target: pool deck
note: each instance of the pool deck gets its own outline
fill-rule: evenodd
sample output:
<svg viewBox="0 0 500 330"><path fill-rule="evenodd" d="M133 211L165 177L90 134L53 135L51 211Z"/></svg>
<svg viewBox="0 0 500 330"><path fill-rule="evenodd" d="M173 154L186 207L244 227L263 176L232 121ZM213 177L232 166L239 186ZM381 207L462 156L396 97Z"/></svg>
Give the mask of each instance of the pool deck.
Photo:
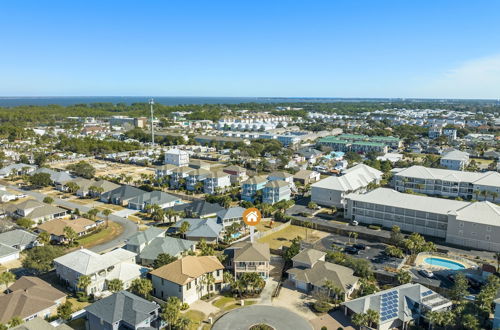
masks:
<svg viewBox="0 0 500 330"><path fill-rule="evenodd" d="M474 268L478 266L471 261L461 258L457 258L449 256L438 254L424 253L420 253L415 260L415 264L417 268L423 268L431 270L449 270L450 268L427 264L424 260L427 258L437 258L445 260L463 265L465 269Z"/></svg>

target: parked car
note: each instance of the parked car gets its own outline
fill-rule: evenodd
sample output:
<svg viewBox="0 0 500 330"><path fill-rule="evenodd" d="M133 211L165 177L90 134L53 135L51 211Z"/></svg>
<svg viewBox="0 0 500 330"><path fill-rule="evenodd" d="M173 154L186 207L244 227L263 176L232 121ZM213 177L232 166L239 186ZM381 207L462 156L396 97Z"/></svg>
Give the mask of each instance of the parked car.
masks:
<svg viewBox="0 0 500 330"><path fill-rule="evenodd" d="M358 244L354 244L353 247L359 250L364 250L366 249L366 245L361 243L356 243Z"/></svg>
<svg viewBox="0 0 500 330"><path fill-rule="evenodd" d="M427 278L434 278L434 273L430 271L425 269L422 269L418 271L419 274Z"/></svg>
<svg viewBox="0 0 500 330"><path fill-rule="evenodd" d="M349 246L344 249L344 252L351 254L359 254L359 250L352 246Z"/></svg>
<svg viewBox="0 0 500 330"><path fill-rule="evenodd" d="M354 226L358 226L359 222L358 224L358 221L354 220L353 221L352 220L350 224Z"/></svg>

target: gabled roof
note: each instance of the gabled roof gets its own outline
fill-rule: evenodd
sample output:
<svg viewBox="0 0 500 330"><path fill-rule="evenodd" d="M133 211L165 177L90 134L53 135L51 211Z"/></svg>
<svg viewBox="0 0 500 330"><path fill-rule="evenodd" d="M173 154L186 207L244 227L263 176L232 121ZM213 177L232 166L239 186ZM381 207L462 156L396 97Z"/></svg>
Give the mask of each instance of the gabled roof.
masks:
<svg viewBox="0 0 500 330"><path fill-rule="evenodd" d="M19 210L24 210L22 211L33 209L27 216L29 218L38 218L56 214L68 212L66 210L59 207L47 204L31 199L30 199L18 204L13 204L9 205L9 210L15 212Z"/></svg>
<svg viewBox="0 0 500 330"><path fill-rule="evenodd" d="M363 164L359 164L345 171L343 175L338 177L334 176L331 176L322 180L312 184L312 187L316 187L341 191L354 191L362 187L366 186L371 182L382 178L383 173L382 172Z"/></svg>
<svg viewBox="0 0 500 330"><path fill-rule="evenodd" d="M117 184L110 181L104 180L98 180L93 183L93 186L99 187L103 188L103 192L105 192L113 190L120 187L121 186Z"/></svg>
<svg viewBox="0 0 500 330"><path fill-rule="evenodd" d="M264 183L268 181L266 176L255 176L243 182L242 184L260 184Z"/></svg>
<svg viewBox="0 0 500 330"><path fill-rule="evenodd" d="M230 176L230 174L220 170L216 170L218 171L212 171L208 174L207 178L221 178L225 177Z"/></svg>
<svg viewBox="0 0 500 330"><path fill-rule="evenodd" d="M65 324L64 323L57 326L52 326L50 323L43 319L37 317L20 325L10 329L13 330L73 330L72 328Z"/></svg>
<svg viewBox="0 0 500 330"><path fill-rule="evenodd" d="M140 231L134 234L127 239L126 244L129 245L138 246L148 242L150 242L154 239L160 236L165 236L165 230L157 227L152 226L143 231Z"/></svg>
<svg viewBox="0 0 500 330"><path fill-rule="evenodd" d="M270 254L269 245L265 243L261 243L255 242L252 243L248 242L240 248L235 250L234 255L234 261L237 262L249 261L252 262L270 262Z"/></svg>
<svg viewBox="0 0 500 330"><path fill-rule="evenodd" d="M20 252L19 250L13 247L0 243L0 257L5 257Z"/></svg>
<svg viewBox="0 0 500 330"><path fill-rule="evenodd" d="M186 251L191 249L197 242L166 236L168 237L158 237L154 239L140 252L139 257L143 259L153 260L157 258L159 254L164 253L168 254L172 256L176 256Z"/></svg>
<svg viewBox="0 0 500 330"><path fill-rule="evenodd" d="M180 200L180 198L161 191L154 190L156 191L145 192L129 200L129 203L135 203L141 205L144 203L151 204L155 204L159 205L171 203Z"/></svg>
<svg viewBox="0 0 500 330"><path fill-rule="evenodd" d="M310 178L310 177L314 172L315 171L307 170L300 170L294 174L294 178L301 179L306 179Z"/></svg>
<svg viewBox="0 0 500 330"><path fill-rule="evenodd" d="M118 264L130 259L133 259L137 254L120 248L101 255L86 249L80 249L54 259L53 261L73 270L74 271L84 275L88 275Z"/></svg>
<svg viewBox="0 0 500 330"><path fill-rule="evenodd" d="M190 282L206 273L224 269L224 267L215 256L188 256L161 267L151 272L152 275L159 277L180 285L183 285Z"/></svg>
<svg viewBox="0 0 500 330"><path fill-rule="evenodd" d="M457 160L464 161L468 159L469 159L469 155L467 152L463 152L458 150L453 149L443 154L441 159L450 160Z"/></svg>
<svg viewBox="0 0 500 330"><path fill-rule="evenodd" d="M58 171L48 168L40 168L35 171L31 174L43 173L47 173L49 174L52 181L56 183L60 183L63 184L75 178L66 172L62 171Z"/></svg>
<svg viewBox="0 0 500 330"><path fill-rule="evenodd" d="M275 178L279 178L284 179L288 178L293 177L293 175L289 173L280 171L281 172L273 172L268 175L268 179L272 177Z"/></svg>
<svg viewBox="0 0 500 330"><path fill-rule="evenodd" d="M246 169L242 167L235 165L231 165L226 167L222 170L224 171L239 172L246 172Z"/></svg>
<svg viewBox="0 0 500 330"><path fill-rule="evenodd" d="M288 187L290 186L288 182L280 180L276 180L274 181L270 181L264 186L267 188L281 188Z"/></svg>
<svg viewBox="0 0 500 330"><path fill-rule="evenodd" d="M201 217L212 214L214 214L225 209L218 204L212 203L207 202L203 200L198 200L193 202L184 204L176 205L173 208L176 212L183 211L194 214Z"/></svg>
<svg viewBox="0 0 500 330"><path fill-rule="evenodd" d="M19 171L26 167L27 167L31 169L35 169L36 167L35 165L31 165L22 163L14 163L16 164L11 164L6 166L1 169L0 170L0 174L5 175L10 175L11 171L14 170Z"/></svg>
<svg viewBox="0 0 500 330"><path fill-rule="evenodd" d="M496 226L500 226L500 206L487 201L483 201L481 202L477 202L471 203L457 210L456 209L457 216L457 220Z"/></svg>
<svg viewBox="0 0 500 330"><path fill-rule="evenodd" d="M0 322L5 323L9 321L15 316L22 318L25 318L56 305L56 301L66 296L64 293L54 288L46 282L36 277L22 277L9 288L12 292L6 295L0 296Z"/></svg>
<svg viewBox="0 0 500 330"><path fill-rule="evenodd" d="M296 279L302 282L309 283L317 287L321 287L325 285L326 280L332 281L334 285L340 288L345 292L351 289L357 282L359 278L353 275L353 270L347 267L323 261L318 261L310 268L303 269L299 268L293 268L288 270L287 273L294 274Z"/></svg>
<svg viewBox="0 0 500 330"><path fill-rule="evenodd" d="M10 246L23 245L28 245L32 243L37 240L37 235L31 233L24 230L18 229L9 231L0 234L0 243Z"/></svg>
<svg viewBox="0 0 500 330"><path fill-rule="evenodd" d="M422 179L437 180L472 183L477 185L494 186L500 186L500 173L491 171L481 173L477 172L460 171L445 169L430 168L417 165L415 165L408 168L398 170L394 175L400 176L418 178Z"/></svg>
<svg viewBox="0 0 500 330"><path fill-rule="evenodd" d="M69 227L73 229L77 234L83 233L93 226L95 226L95 222L91 220L83 218L79 218L74 220L66 219L55 219L44 223L40 225L38 225L38 229L42 230L50 234L54 235L61 236L65 235L64 230L65 227Z"/></svg>
<svg viewBox="0 0 500 330"><path fill-rule="evenodd" d="M87 312L108 323L112 324L121 321L133 326L137 325L150 317L151 313L159 309L159 305L144 299L127 291L120 291L110 296L100 300L84 308Z"/></svg>

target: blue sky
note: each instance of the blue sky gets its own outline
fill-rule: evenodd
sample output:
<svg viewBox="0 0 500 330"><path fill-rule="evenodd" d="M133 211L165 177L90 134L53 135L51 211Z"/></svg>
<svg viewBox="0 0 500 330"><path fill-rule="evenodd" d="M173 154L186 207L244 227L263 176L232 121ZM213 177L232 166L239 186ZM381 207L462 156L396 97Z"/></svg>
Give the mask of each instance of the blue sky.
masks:
<svg viewBox="0 0 500 330"><path fill-rule="evenodd" d="M73 96L136 95L177 96L279 96L302 97L418 97L441 98L500 98L500 1L346 1L216 1L125 1L33 1L0 1L0 96Z"/></svg>

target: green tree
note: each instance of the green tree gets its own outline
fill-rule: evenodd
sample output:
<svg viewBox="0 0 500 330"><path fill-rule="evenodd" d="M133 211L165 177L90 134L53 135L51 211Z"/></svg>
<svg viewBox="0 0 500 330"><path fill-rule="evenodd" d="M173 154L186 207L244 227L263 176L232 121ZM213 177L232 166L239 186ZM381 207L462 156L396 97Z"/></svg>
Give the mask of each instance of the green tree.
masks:
<svg viewBox="0 0 500 330"><path fill-rule="evenodd" d="M64 249L57 246L48 245L46 246L39 246L26 250L26 256L22 263L23 267L31 269L39 273L44 273L50 271L53 267L52 263L54 259L58 258L64 254Z"/></svg>
<svg viewBox="0 0 500 330"><path fill-rule="evenodd" d="M30 219L25 217L24 217L17 219L16 222L18 225L24 228L29 229L33 227L35 223Z"/></svg>
<svg viewBox="0 0 500 330"><path fill-rule="evenodd" d="M109 220L109 216L112 212L111 210L106 208L107 209L105 209L101 212L104 216L106 221L106 229L108 226Z"/></svg>
<svg viewBox="0 0 500 330"><path fill-rule="evenodd" d="M51 204L55 201L54 200L52 197L48 196L46 196L45 198L44 196L43 203Z"/></svg>
<svg viewBox="0 0 500 330"><path fill-rule="evenodd" d="M385 248L385 253L390 256L398 258L403 258L404 256L404 252L399 248L395 246L390 245Z"/></svg>
<svg viewBox="0 0 500 330"><path fill-rule="evenodd" d="M455 282L452 288L451 287L450 296L455 300L460 301L464 299L464 298L468 293L468 281L466 277L461 273L460 273L455 276Z"/></svg>
<svg viewBox="0 0 500 330"><path fill-rule="evenodd" d="M313 210L317 208L318 206L315 202L311 201L310 201L307 206L309 209L313 209Z"/></svg>
<svg viewBox="0 0 500 330"><path fill-rule="evenodd" d="M8 288L10 283L12 283L15 281L16 277L13 273L9 271L6 271L0 274L0 284L4 284L6 288Z"/></svg>
<svg viewBox="0 0 500 330"><path fill-rule="evenodd" d="M366 313L366 316L368 323L369 326L374 327L372 326L378 324L380 319L380 315L379 312L376 311L371 309L368 309Z"/></svg>
<svg viewBox="0 0 500 330"><path fill-rule="evenodd" d="M78 279L77 284L77 288L81 290L86 294L87 290L87 289L90 285L92 283L91 280L90 276L86 275L81 275Z"/></svg>
<svg viewBox="0 0 500 330"><path fill-rule="evenodd" d="M117 278L115 279L114 279L107 281L107 287L110 291L115 293L116 292L123 290L124 286L123 281Z"/></svg>
<svg viewBox="0 0 500 330"><path fill-rule="evenodd" d="M177 258L166 253L160 253L154 261L153 266L155 269L171 263L177 260Z"/></svg>
<svg viewBox="0 0 500 330"><path fill-rule="evenodd" d="M200 255L203 256L211 256L215 255L215 251L213 245L209 244L203 239L201 239L198 245L198 247L200 251Z"/></svg>
<svg viewBox="0 0 500 330"><path fill-rule="evenodd" d="M147 279L143 278L138 278L134 280L133 280L131 284L130 289L133 293L148 299L150 295L150 293L153 289L151 281Z"/></svg>
<svg viewBox="0 0 500 330"><path fill-rule="evenodd" d="M368 314L362 313L352 315L351 319L353 324L359 327L359 328L368 326L369 322L367 315Z"/></svg>
<svg viewBox="0 0 500 330"><path fill-rule="evenodd" d="M291 259L300 252L300 244L301 240L300 237L295 237L297 238L292 239L292 242L290 246L285 251L283 255L285 261L290 262L291 262Z"/></svg>
<svg viewBox="0 0 500 330"><path fill-rule="evenodd" d="M163 308L163 311L161 315L162 319L167 323L170 330L174 329L178 324L179 319L181 315L181 310L182 304L179 298L174 296L170 296L167 300Z"/></svg>
<svg viewBox="0 0 500 330"><path fill-rule="evenodd" d="M207 288L209 298L211 295L211 289L214 283L215 283L215 279L212 273L209 273L205 275L204 282Z"/></svg>
<svg viewBox="0 0 500 330"><path fill-rule="evenodd" d="M11 327L12 328L20 325L24 322L20 317L16 316L12 318L9 322L9 327Z"/></svg>
<svg viewBox="0 0 500 330"><path fill-rule="evenodd" d="M402 234L399 226L393 225L395 226L392 226L390 237L391 244L392 244L397 247L402 247L404 242L404 238L403 234Z"/></svg>
<svg viewBox="0 0 500 330"><path fill-rule="evenodd" d="M57 307L57 316L62 319L65 320L70 320L71 318L73 304L69 301L66 301L66 302L62 304Z"/></svg>
<svg viewBox="0 0 500 330"><path fill-rule="evenodd" d="M52 181L49 173L36 173L32 175L31 175L28 180L31 185L38 187L45 187L49 186L53 183Z"/></svg>
<svg viewBox="0 0 500 330"><path fill-rule="evenodd" d="M75 175L80 176L84 178L89 179L93 178L95 175L96 170L95 169L92 165L85 161L84 161L77 162L79 163L68 165L66 168L74 173Z"/></svg>
<svg viewBox="0 0 500 330"><path fill-rule="evenodd" d="M407 271L403 270L399 270L397 273L396 278L397 282L402 285L402 284L406 284L411 282L412 278L410 273Z"/></svg>
<svg viewBox="0 0 500 330"><path fill-rule="evenodd" d="M65 226L63 229L64 235L68 242L68 245L73 245L73 244L78 237L78 235L74 229L68 226Z"/></svg>
<svg viewBox="0 0 500 330"><path fill-rule="evenodd" d="M465 329L476 330L480 328L479 322L477 318L474 315L470 314L466 314L462 316L461 324L464 328Z"/></svg>
<svg viewBox="0 0 500 330"><path fill-rule="evenodd" d="M189 231L190 227L190 223L186 221L184 221L179 228L179 233L183 238L187 231Z"/></svg>
<svg viewBox="0 0 500 330"><path fill-rule="evenodd" d="M51 235L46 232L41 232L38 237L38 240L41 244L45 245L49 244L51 240Z"/></svg>

